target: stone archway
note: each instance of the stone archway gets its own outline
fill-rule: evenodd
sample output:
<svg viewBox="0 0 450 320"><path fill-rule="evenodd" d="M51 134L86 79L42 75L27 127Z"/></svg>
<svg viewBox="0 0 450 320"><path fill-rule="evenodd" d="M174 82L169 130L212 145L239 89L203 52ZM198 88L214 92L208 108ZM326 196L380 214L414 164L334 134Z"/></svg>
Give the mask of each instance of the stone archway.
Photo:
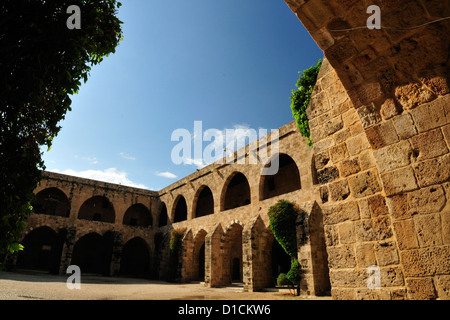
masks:
<svg viewBox="0 0 450 320"><path fill-rule="evenodd" d="M115 213L114 208L111 202L106 197L102 196L94 196L84 202L80 208L78 215L78 218L81 219L93 221L98 221L111 223L115 223Z"/></svg>
<svg viewBox="0 0 450 320"><path fill-rule="evenodd" d="M41 191L36 195L36 199L32 201L32 205L35 213L39 214L43 214L64 217L69 217L70 213L70 203L65 193L59 189L54 187L50 187Z"/></svg>
<svg viewBox="0 0 450 320"><path fill-rule="evenodd" d="M227 180L223 188L221 200L221 209L222 211L236 208L242 206L250 204L251 200L250 187L248 180L245 175L240 172L233 172Z"/></svg>
<svg viewBox="0 0 450 320"><path fill-rule="evenodd" d="M226 228L221 240L222 246L221 244L220 256L222 264L221 274L220 278L223 285L231 284L233 282L243 282L243 226L238 222L234 222Z"/></svg>
<svg viewBox="0 0 450 320"><path fill-rule="evenodd" d="M151 258L150 249L147 243L143 239L139 237L135 237L127 242L122 249L120 268L120 275L122 276L142 278L149 278L150 274Z"/></svg>
<svg viewBox="0 0 450 320"><path fill-rule="evenodd" d="M187 203L185 199L182 195L179 195L174 202L174 207L172 217L173 215L173 221L174 223L183 221L187 220Z"/></svg>
<svg viewBox="0 0 450 320"><path fill-rule="evenodd" d="M152 223L152 217L151 213L148 209L147 207L142 204L136 204L127 209L127 210L124 215L123 222L124 225L133 226L147 227L151 227Z"/></svg>

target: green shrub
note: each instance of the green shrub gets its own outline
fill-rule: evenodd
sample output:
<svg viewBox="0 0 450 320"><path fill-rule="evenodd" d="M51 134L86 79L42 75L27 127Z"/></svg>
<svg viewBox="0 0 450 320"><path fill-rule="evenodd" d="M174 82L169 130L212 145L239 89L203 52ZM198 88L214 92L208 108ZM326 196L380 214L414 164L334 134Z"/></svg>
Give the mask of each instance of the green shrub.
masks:
<svg viewBox="0 0 450 320"><path fill-rule="evenodd" d="M277 285L280 286L291 286L292 284L292 282L288 279L286 274L281 272L277 278Z"/></svg>
<svg viewBox="0 0 450 320"><path fill-rule="evenodd" d="M320 58L317 65L309 68L303 71L296 84L298 88L297 90L292 90L291 103L292 114L296 121L297 125L300 130L302 135L308 138L308 145L312 147L312 140L311 142L309 123L308 118L306 114L306 110L309 104L314 87L316 83L318 74L322 63Z"/></svg>

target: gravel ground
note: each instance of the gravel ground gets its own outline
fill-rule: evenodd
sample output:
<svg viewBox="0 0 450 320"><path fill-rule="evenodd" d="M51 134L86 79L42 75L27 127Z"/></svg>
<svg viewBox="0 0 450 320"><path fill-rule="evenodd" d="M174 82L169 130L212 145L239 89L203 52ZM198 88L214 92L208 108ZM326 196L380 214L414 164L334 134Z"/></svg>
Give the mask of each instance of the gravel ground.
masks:
<svg viewBox="0 0 450 320"><path fill-rule="evenodd" d="M35 272L20 271L22 272L0 272L0 300L279 300L294 299L293 297L287 295L288 291L284 290L271 289L265 292L257 292L253 293L243 292L243 288L239 285L217 288L207 288L200 283L176 284L159 281L152 281L140 279L104 277L89 275L81 275L81 290L69 290L66 285L67 276L58 276ZM295 299L330 299L330 297L296 297Z"/></svg>

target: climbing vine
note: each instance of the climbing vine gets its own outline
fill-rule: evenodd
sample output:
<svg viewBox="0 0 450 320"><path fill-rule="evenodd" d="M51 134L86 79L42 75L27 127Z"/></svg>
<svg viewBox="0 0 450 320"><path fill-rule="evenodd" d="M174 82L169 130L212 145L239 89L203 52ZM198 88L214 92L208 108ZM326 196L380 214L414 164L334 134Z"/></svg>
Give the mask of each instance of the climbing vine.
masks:
<svg viewBox="0 0 450 320"><path fill-rule="evenodd" d="M296 84L297 88L296 90L292 90L292 96L290 97L291 103L291 107L293 115L297 123L297 125L300 130L302 135L308 138L308 145L312 147L312 144L308 119L306 112L306 110L309 104L314 87L316 83L318 74L322 63L322 59L319 60L316 66L313 66L303 71L298 80Z"/></svg>
<svg viewBox="0 0 450 320"><path fill-rule="evenodd" d="M170 254L169 255L169 266L167 272L167 276L166 274L167 281L175 281L179 278L180 274L179 274L181 269L179 265L182 246L182 241L184 234L186 230L185 228L181 229L171 229L171 235L169 249Z"/></svg>
<svg viewBox="0 0 450 320"><path fill-rule="evenodd" d="M279 200L275 205L270 207L268 213L270 227L275 238L285 251L291 258L291 268L287 274L280 274L278 283L283 286L288 283L297 286L297 295L299 295L300 273L300 265L297 258L297 246L296 227L297 211L294 204L285 200Z"/></svg>

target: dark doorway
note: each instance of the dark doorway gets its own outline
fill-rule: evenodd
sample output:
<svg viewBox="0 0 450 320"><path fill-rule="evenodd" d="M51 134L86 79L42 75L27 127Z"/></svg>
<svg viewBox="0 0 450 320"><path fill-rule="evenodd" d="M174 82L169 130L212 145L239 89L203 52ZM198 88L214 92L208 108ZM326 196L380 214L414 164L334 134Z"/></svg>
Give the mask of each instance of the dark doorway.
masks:
<svg viewBox="0 0 450 320"><path fill-rule="evenodd" d="M240 259L238 258L234 258L232 262L232 281L241 281L241 271L240 273L241 266Z"/></svg>
<svg viewBox="0 0 450 320"><path fill-rule="evenodd" d="M214 213L214 202L213 195L209 187L205 186L204 186L199 195L197 200L196 207L195 217L199 217L212 214Z"/></svg>
<svg viewBox="0 0 450 320"><path fill-rule="evenodd" d="M54 230L49 227L39 227L26 235L22 242L24 250L19 253L16 266L19 268L39 270L57 274L59 270L60 257L61 253L61 247L58 235Z"/></svg>
<svg viewBox="0 0 450 320"><path fill-rule="evenodd" d="M79 266L82 273L88 273L102 275L109 275L112 249L112 242L104 239L102 236L96 233L90 233L80 238L75 245L73 251L71 264Z"/></svg>
<svg viewBox="0 0 450 320"><path fill-rule="evenodd" d="M243 174L239 172L235 174L226 187L223 206L223 210L227 210L246 205L250 204L250 187L247 178Z"/></svg>
<svg viewBox="0 0 450 320"><path fill-rule="evenodd" d="M200 281L204 281L205 277L205 244L204 242L199 251L199 258L198 256L199 262L199 270L198 268L199 279Z"/></svg>
<svg viewBox="0 0 450 320"><path fill-rule="evenodd" d="M272 277L274 281L274 285L276 285L276 281L280 273L285 273L289 272L291 265L291 258L282 247L275 238L272 244Z"/></svg>
<svg viewBox="0 0 450 320"><path fill-rule="evenodd" d="M123 246L122 251L120 269L120 275L122 276L142 278L148 278L150 274L150 254L148 246L144 240L138 237L130 240Z"/></svg>

